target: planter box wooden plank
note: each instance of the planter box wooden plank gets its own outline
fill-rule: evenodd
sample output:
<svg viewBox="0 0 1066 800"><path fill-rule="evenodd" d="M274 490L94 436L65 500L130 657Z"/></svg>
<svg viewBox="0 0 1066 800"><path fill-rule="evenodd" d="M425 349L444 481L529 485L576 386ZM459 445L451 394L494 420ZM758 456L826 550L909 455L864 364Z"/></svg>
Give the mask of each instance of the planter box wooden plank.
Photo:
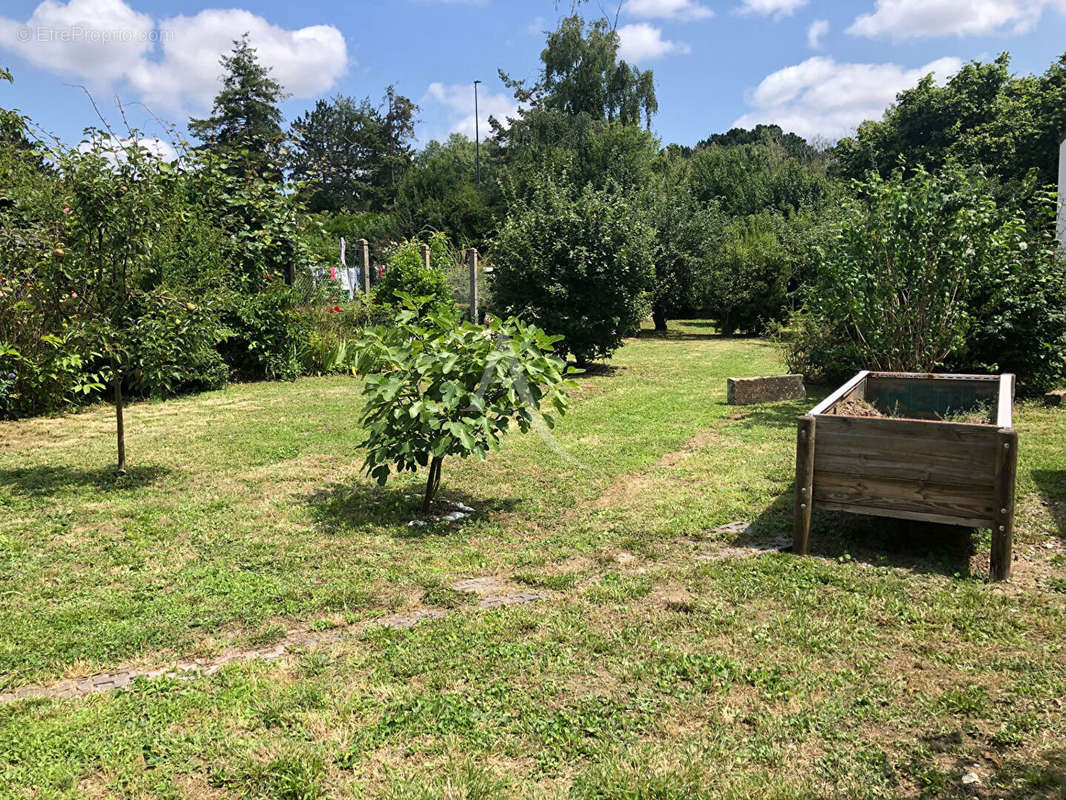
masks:
<svg viewBox="0 0 1066 800"><path fill-rule="evenodd" d="M868 515L993 529L991 577L996 580L1009 578L1018 438L1012 427L1013 376L911 374L861 371L798 421L797 437L796 505L793 551L804 555L809 547L811 511L816 503L819 507ZM883 412L902 416L862 417L837 415L838 406L849 400L862 400ZM956 422L943 419L946 415L967 411L983 403L990 407L988 423Z"/></svg>

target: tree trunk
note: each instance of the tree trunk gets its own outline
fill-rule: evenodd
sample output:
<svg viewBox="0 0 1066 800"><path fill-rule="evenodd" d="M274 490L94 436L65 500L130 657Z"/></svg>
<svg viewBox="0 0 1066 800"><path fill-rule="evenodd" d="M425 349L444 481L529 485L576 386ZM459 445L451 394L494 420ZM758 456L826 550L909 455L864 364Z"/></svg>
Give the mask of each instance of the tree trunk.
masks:
<svg viewBox="0 0 1066 800"><path fill-rule="evenodd" d="M665 310L655 308L653 311L652 315L654 326L656 332L667 332L667 319Z"/></svg>
<svg viewBox="0 0 1066 800"><path fill-rule="evenodd" d="M124 424L123 401L121 382L121 377L116 376L113 380L114 401L116 416L117 452L118 458L117 473L123 476L126 472L126 460L124 434Z"/></svg>
<svg viewBox="0 0 1066 800"><path fill-rule="evenodd" d="M429 473L427 480L422 511L423 514L428 514L430 510L440 483L441 468L443 457L434 457L431 462Z"/></svg>

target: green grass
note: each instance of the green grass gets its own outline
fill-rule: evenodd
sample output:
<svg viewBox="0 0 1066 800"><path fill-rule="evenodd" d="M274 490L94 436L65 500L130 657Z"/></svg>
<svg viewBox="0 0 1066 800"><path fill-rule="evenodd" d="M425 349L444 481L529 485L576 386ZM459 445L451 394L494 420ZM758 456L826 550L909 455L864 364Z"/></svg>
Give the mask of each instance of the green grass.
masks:
<svg viewBox="0 0 1066 800"><path fill-rule="evenodd" d="M293 659L233 664L206 678L139 680L128 691L73 700L26 700L0 708L0 793L13 797L380 797L771 798L958 797L961 776L978 765L980 797L1066 797L1066 592L1066 416L1028 403L1015 413L1022 443L1015 581L1007 587L985 583L988 532L917 530L896 523L817 514L811 559L781 554L701 559L739 536L714 530L737 519L755 524L739 543L789 534L795 419L810 403L725 406L725 377L781 372L777 351L763 341L713 338L700 324L675 325L676 334L632 340L612 361L613 373L582 377L573 412L555 431L557 449L535 435L513 437L487 462L447 462L441 492L478 510L462 524L409 528L418 515L417 477L380 489L359 475L358 382L340 378L253 385L128 410L130 477L111 477L111 416L105 407L71 417L0 424L0 691L122 665L149 665L271 644L293 629L338 629L426 605L450 611L407 630L373 628ZM535 605L484 611L453 582L490 575L518 590L549 593Z"/></svg>

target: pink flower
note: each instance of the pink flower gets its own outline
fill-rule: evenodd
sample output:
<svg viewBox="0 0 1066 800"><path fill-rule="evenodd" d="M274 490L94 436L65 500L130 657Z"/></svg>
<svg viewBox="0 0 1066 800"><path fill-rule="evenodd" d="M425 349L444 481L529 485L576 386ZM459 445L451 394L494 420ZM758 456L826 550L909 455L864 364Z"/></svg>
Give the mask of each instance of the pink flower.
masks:
<svg viewBox="0 0 1066 800"><path fill-rule="evenodd" d="M78 296L77 292L73 291L70 294L71 298L77 298Z"/></svg>
<svg viewBox="0 0 1066 800"><path fill-rule="evenodd" d="M72 210L69 205L68 206L65 202L63 208L63 213L64 215L68 215L72 214Z"/></svg>

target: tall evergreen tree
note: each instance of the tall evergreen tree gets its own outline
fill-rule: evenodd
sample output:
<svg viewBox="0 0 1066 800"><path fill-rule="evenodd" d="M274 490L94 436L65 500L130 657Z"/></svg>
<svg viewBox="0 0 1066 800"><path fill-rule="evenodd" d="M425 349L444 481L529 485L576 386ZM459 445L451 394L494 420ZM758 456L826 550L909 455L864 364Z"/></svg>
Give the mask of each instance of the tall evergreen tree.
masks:
<svg viewBox="0 0 1066 800"><path fill-rule="evenodd" d="M358 102L353 98L338 96L330 101L319 100L313 109L296 119L291 127L291 137L295 144L289 159L293 179L307 183L308 200L312 210L345 211L349 212L379 210L390 205L395 188L411 164L416 105L389 87L381 105L375 107L368 98Z"/></svg>
<svg viewBox="0 0 1066 800"><path fill-rule="evenodd" d="M249 36L246 32L239 40L234 40L233 50L219 59L223 69L222 88L214 101L211 116L204 119L190 119L189 130L209 148L228 151L241 160L249 171L280 176L278 161L284 136L281 126L282 116L278 103L285 98L281 85L270 77L270 70L259 62L257 52L249 43Z"/></svg>

